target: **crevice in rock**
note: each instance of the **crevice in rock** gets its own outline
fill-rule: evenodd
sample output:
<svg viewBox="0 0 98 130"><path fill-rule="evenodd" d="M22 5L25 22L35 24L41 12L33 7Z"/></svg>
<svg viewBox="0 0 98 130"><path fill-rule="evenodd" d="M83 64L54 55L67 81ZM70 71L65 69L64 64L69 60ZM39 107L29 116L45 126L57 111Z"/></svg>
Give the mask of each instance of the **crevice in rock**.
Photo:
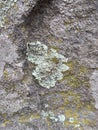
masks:
<svg viewBox="0 0 98 130"><path fill-rule="evenodd" d="M53 0L40 0L37 2L36 6L33 8L32 9L27 16L23 16L24 17L24 23L25 23L25 25L30 26L32 24L32 19L34 21L34 19L36 19L36 17L38 17L38 19L37 19L38 22L38 19L40 19L41 20L40 23L41 25L42 19L41 18L43 18L44 15L45 15L45 13L48 13L45 11L45 8L49 8L50 7L51 3ZM38 16L40 16L39 18ZM42 16L42 17L41 17ZM38 27L39 27L39 26Z"/></svg>
<svg viewBox="0 0 98 130"><path fill-rule="evenodd" d="M39 37L41 38L40 34L40 30L45 27L45 23L43 23L43 19L50 13L47 9L48 8L54 8L53 7L53 5L51 6L53 0L40 0L36 3L35 7L33 7L31 11L26 15L24 15L22 16L24 20L24 22L19 25L15 26L14 31L12 35L13 39L13 42L17 44L17 42L18 44L18 52L20 59L22 58L23 60L26 56L26 44L28 41L37 40L37 34L35 37L35 33L39 33ZM54 10L52 9L51 10L51 11L53 10L53 16L55 12L55 14L58 12L56 8L54 13ZM25 31L23 32L22 30L24 27ZM20 40L20 43L18 43L19 42Z"/></svg>

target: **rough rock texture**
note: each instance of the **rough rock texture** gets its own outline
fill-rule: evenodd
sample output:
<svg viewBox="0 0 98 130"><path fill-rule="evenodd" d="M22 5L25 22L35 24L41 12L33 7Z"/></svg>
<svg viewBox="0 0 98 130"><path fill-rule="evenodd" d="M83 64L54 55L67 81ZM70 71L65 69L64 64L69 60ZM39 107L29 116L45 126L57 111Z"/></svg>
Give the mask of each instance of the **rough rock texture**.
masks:
<svg viewBox="0 0 98 130"><path fill-rule="evenodd" d="M93 96L95 99L95 106L97 110L98 108L98 70L95 70L92 75L90 79L90 81L92 88L91 86Z"/></svg>
<svg viewBox="0 0 98 130"><path fill-rule="evenodd" d="M0 130L98 130L98 64L98 0L32 0L7 0L5 1L1 0L0 3ZM67 65L70 69L65 73L62 74L64 75L63 79L57 82L54 88L49 89L42 88L32 75L32 71L35 66L27 60L27 42L34 42L39 41L46 44L49 47L55 49L58 53L68 57L68 61ZM60 120L56 121L60 116ZM50 111L52 114L49 115Z"/></svg>
<svg viewBox="0 0 98 130"><path fill-rule="evenodd" d="M4 27L4 28L8 27L9 23L12 27L13 23L15 24L19 24L23 22L23 16L27 15L27 13L29 13L35 5L38 0L4 0L6 1L2 0L0 2L0 27Z"/></svg>

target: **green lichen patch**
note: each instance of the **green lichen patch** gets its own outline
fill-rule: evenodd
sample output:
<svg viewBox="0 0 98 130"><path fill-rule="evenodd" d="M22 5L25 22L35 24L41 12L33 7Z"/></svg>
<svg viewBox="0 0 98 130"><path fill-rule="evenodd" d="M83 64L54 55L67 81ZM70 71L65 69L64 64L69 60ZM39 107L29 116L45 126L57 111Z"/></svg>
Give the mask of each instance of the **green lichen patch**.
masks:
<svg viewBox="0 0 98 130"><path fill-rule="evenodd" d="M64 72L68 70L69 68L68 66L63 63L63 62L67 62L67 58L66 58L62 55L57 53L57 51L55 49L49 48L45 45L40 43L41 42L34 42L36 43L31 42L33 43L28 43L27 49L28 53L27 52L28 56L28 60L37 66L35 68L32 73L32 74L38 81L41 86L50 89L48 88L54 87L57 81L62 79L63 77L63 73L61 72Z"/></svg>
<svg viewBox="0 0 98 130"><path fill-rule="evenodd" d="M52 111L47 111L49 112L42 111L41 115L42 117L43 118L49 120L53 122L59 122L64 123L65 119L66 119L64 114L61 114L57 115Z"/></svg>

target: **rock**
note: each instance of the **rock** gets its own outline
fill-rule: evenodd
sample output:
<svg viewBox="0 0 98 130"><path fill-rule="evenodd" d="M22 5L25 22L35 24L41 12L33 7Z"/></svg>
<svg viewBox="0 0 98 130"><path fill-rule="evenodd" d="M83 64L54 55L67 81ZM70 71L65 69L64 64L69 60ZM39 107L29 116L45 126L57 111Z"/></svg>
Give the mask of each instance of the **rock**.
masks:
<svg viewBox="0 0 98 130"><path fill-rule="evenodd" d="M71 130L75 129L94 130L98 130L98 100L97 96L98 58L98 16L97 1L95 0L41 0L1 0L0 3L0 129L3 130L46 130L50 129L53 130ZM41 87L36 79L32 75L32 70L34 69L34 65L27 60L27 43L35 42L39 41L47 46L57 51L57 53L62 55L68 58L68 62L66 64L70 69L62 74L64 75L62 80L56 82L54 87L47 90L47 89ZM52 111L56 117L63 114L62 118L57 118L62 121L63 118L63 123L59 121L55 122L48 118L42 119L41 112L43 111L47 112ZM70 118L75 120L69 122ZM43 63L40 64L43 66Z"/></svg>
<svg viewBox="0 0 98 130"><path fill-rule="evenodd" d="M98 70L95 70L91 76L90 78L90 82L93 96L95 100L95 106L97 110L98 108Z"/></svg>
<svg viewBox="0 0 98 130"><path fill-rule="evenodd" d="M14 61L18 58L18 54L16 53L17 47L16 48L15 44L12 43L9 39L7 35L5 35L1 34L0 37L0 53L1 53L0 57L0 61L3 62L7 62L8 64L12 64L14 62L16 62Z"/></svg>
<svg viewBox="0 0 98 130"><path fill-rule="evenodd" d="M8 36L6 35L0 35L0 65L1 63L0 68L0 80L3 75L4 68L6 63L8 64L12 64L17 60L18 56L18 54L16 52L17 47L13 44L12 43L8 38Z"/></svg>
<svg viewBox="0 0 98 130"><path fill-rule="evenodd" d="M19 24L23 22L24 21L23 16L26 16L28 13L29 15L29 13L35 5L38 0L27 0L29 1L25 0L13 0L5 1L1 0L0 3L1 10L0 11L0 17L1 15L0 20L0 27L2 27L7 28L10 24L12 27L14 23L15 26L15 24Z"/></svg>
<svg viewBox="0 0 98 130"><path fill-rule="evenodd" d="M3 75L4 68L5 64L5 62L0 62L0 80Z"/></svg>

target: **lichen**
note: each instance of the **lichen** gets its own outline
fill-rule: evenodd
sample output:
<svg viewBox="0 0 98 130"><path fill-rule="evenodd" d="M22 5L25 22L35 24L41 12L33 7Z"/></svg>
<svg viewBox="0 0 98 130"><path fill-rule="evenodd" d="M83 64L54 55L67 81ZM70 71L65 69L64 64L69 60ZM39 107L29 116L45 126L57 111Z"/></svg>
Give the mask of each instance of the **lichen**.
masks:
<svg viewBox="0 0 98 130"><path fill-rule="evenodd" d="M51 120L53 122L59 122L64 123L65 119L66 119L64 114L61 114L57 115L53 113L55 112L49 111L46 112L44 111L43 110L41 114L42 118Z"/></svg>
<svg viewBox="0 0 98 130"><path fill-rule="evenodd" d="M63 73L64 75L62 80L61 81L65 80L66 79L67 80L67 84L73 88L75 89L80 87L83 86L87 87L88 89L90 87L89 78L88 80L87 74L89 73L89 69L86 67L82 65L80 65L78 61L69 61L65 64L67 65L71 68L65 73Z"/></svg>
<svg viewBox="0 0 98 130"><path fill-rule="evenodd" d="M0 123L0 127L6 127L8 125L14 123L10 120L5 120L1 125Z"/></svg>
<svg viewBox="0 0 98 130"><path fill-rule="evenodd" d="M8 79L8 73L5 69L3 73L5 79Z"/></svg>
<svg viewBox="0 0 98 130"><path fill-rule="evenodd" d="M61 114L59 115L58 116L60 122L64 122L66 118L65 119L65 115Z"/></svg>
<svg viewBox="0 0 98 130"><path fill-rule="evenodd" d="M69 68L66 64L65 66L65 62L67 62L67 58L66 58L62 55L57 53L57 51L55 49L47 47L45 44L41 44L41 43L37 41L38 42L32 43L34 42L28 43L27 49L28 53L27 52L28 56L28 60L31 62L36 65L35 70L33 70L32 75L37 79L39 83L42 87L49 88L54 87L57 81L62 79L63 77L63 72L67 71Z"/></svg>
<svg viewBox="0 0 98 130"><path fill-rule="evenodd" d="M59 113L61 113L62 112L65 117L65 121L63 123L69 130L71 126L73 130L79 129L78 128L82 130L82 127L85 126L93 126L94 128L94 124L96 127L96 120L93 120L92 117L92 113L96 112L95 111L94 105L92 99L89 99L89 97L87 97L87 93L84 97L84 94L81 94L80 91L73 90L75 89L74 87L72 90L64 91L57 91L53 92L53 91L48 93L48 96L47 93L43 95L43 94L41 95L43 100L44 99L47 98L46 103L47 101L48 107L48 109L51 109L54 114L57 118L59 118L59 119L58 120L57 122L62 122L60 121L59 120L60 119L59 117ZM53 122L53 120L48 120L51 118L46 119L51 122ZM84 99L86 96L89 100L90 101ZM48 98L50 97L51 97L53 98Z"/></svg>

